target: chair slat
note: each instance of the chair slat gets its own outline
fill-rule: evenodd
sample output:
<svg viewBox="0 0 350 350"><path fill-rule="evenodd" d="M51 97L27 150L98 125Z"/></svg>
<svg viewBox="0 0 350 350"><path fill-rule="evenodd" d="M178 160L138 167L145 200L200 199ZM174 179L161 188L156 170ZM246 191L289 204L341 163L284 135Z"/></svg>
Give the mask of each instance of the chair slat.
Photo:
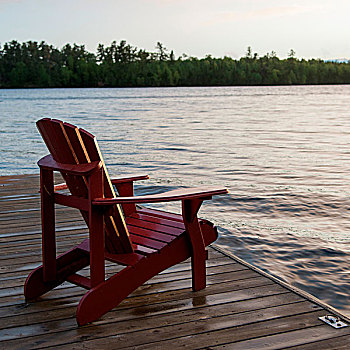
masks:
<svg viewBox="0 0 350 350"><path fill-rule="evenodd" d="M160 250L166 246L167 246L168 243L158 241L144 237L132 234L130 234L130 235L132 239L133 243L138 245L157 250Z"/></svg>
<svg viewBox="0 0 350 350"><path fill-rule="evenodd" d="M57 150L56 146L58 143L57 137L51 125L51 119L47 118L46 118L39 120L37 123L37 127L49 151L57 162L63 163L64 159L64 157L60 150Z"/></svg>
<svg viewBox="0 0 350 350"><path fill-rule="evenodd" d="M84 163L89 163L91 162L90 158L86 149L78 128L75 126L71 124L67 123L63 123L63 127L69 140L71 146L75 153L76 159L79 164Z"/></svg>
<svg viewBox="0 0 350 350"><path fill-rule="evenodd" d="M52 132L55 133L56 139L56 143L54 146L57 152L61 151L60 152L63 159L62 163L69 164L79 164L76 154L65 130L62 121L52 119L51 124ZM88 194L87 182L85 178L77 176L69 176L66 180L68 186L72 194L78 196L82 197L87 198Z"/></svg>
<svg viewBox="0 0 350 350"><path fill-rule="evenodd" d="M96 137L91 134L85 130L80 128L79 131L86 148L88 154L92 162L93 161L102 161L105 174L108 174L101 152L97 143ZM106 199L111 197L115 198L115 193L112 184L108 175L106 175L106 179L104 187L105 195Z"/></svg>
<svg viewBox="0 0 350 350"><path fill-rule="evenodd" d="M130 234L132 234L140 236L147 238L151 238L158 241L163 242L169 243L170 242L174 239L174 236L150 230L147 230L147 229L128 225L128 227Z"/></svg>
<svg viewBox="0 0 350 350"><path fill-rule="evenodd" d="M138 212L130 215L131 218L134 218L143 221L159 224L165 225L176 228L183 229L184 231L185 227L183 223L184 222L181 222L173 220L169 220L150 215L145 214L141 214Z"/></svg>
<svg viewBox="0 0 350 350"><path fill-rule="evenodd" d="M114 208L112 215L105 220L106 226L106 235L109 236L111 235L110 229L111 230L118 235L123 249L125 253L133 251L130 241L129 235L121 208L118 204ZM116 196L106 168L104 163L103 158L95 137L84 129L79 129L81 137L85 145L86 149L91 161L97 160L101 160L103 164L105 182L104 183L104 194L106 198L115 198ZM110 237L111 242L114 241L113 237Z"/></svg>
<svg viewBox="0 0 350 350"><path fill-rule="evenodd" d="M55 134L56 138L55 143L53 146L55 147L56 151L60 153L60 155L63 159L62 163L69 164L78 164L78 162L74 151L70 143L66 133L63 126L63 122L58 120L52 119L50 125L52 129L52 132Z"/></svg>
<svg viewBox="0 0 350 350"><path fill-rule="evenodd" d="M185 231L185 228L180 229L165 225L161 224L154 223L141 220L130 217L128 217L127 220L127 226L131 225L137 227L149 230L167 234L168 235L177 236L181 234Z"/></svg>
<svg viewBox="0 0 350 350"><path fill-rule="evenodd" d="M140 214L145 214L151 216L162 218L169 219L180 222L184 222L182 220L182 216L178 214L170 213L165 212L157 209L145 208L145 207L137 211Z"/></svg>

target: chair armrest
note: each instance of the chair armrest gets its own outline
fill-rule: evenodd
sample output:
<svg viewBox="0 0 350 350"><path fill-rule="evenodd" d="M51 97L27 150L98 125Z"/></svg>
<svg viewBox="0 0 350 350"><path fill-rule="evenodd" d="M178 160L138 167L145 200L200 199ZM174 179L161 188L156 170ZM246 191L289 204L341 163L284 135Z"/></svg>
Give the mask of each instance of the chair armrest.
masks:
<svg viewBox="0 0 350 350"><path fill-rule="evenodd" d="M96 198L93 202L94 205L102 205L125 204L148 203L165 202L182 200L203 199L210 199L214 195L228 194L228 189L221 187L204 187L202 188L198 188L180 189L158 194L139 196L126 197L108 198Z"/></svg>
<svg viewBox="0 0 350 350"><path fill-rule="evenodd" d="M66 164L60 163L55 161L51 155L47 155L39 160L38 165L40 168L45 169L59 171L73 175L86 176L99 169L103 166L101 161L95 161L90 163L78 164Z"/></svg>
<svg viewBox="0 0 350 350"><path fill-rule="evenodd" d="M121 178L111 179L111 183L114 185L126 183L132 182L140 180L144 180L149 179L149 176L147 175L132 175L134 176L123 177Z"/></svg>

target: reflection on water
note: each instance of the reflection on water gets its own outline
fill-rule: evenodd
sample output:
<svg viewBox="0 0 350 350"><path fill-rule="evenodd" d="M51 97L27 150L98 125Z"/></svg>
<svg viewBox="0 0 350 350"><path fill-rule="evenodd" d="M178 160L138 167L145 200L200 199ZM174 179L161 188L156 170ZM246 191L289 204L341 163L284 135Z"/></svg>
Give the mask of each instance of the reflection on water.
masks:
<svg viewBox="0 0 350 350"><path fill-rule="evenodd" d="M158 192L185 186L212 185L226 185L231 192L229 196L216 198L204 205L201 214L220 226L221 237L219 243L237 255L281 278L313 294L350 314L349 298L350 290L350 257L349 182L350 86L299 86L295 87L243 87L120 89L0 90L0 149L1 153L0 174L31 173L38 171L35 163L46 151L33 122L44 116L55 117L86 128L97 136L111 174L149 173L152 179L138 186L139 193ZM167 203L164 207L179 212L179 204Z"/></svg>

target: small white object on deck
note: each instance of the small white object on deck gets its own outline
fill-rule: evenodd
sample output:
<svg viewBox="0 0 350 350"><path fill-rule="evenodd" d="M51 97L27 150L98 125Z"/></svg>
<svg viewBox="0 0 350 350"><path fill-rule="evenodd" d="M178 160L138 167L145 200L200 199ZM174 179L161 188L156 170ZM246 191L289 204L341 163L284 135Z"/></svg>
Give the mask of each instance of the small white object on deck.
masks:
<svg viewBox="0 0 350 350"><path fill-rule="evenodd" d="M325 316L319 317L319 319L328 324L334 328L341 328L346 327L349 325L347 324L341 320L340 319L339 317L332 315L327 315Z"/></svg>

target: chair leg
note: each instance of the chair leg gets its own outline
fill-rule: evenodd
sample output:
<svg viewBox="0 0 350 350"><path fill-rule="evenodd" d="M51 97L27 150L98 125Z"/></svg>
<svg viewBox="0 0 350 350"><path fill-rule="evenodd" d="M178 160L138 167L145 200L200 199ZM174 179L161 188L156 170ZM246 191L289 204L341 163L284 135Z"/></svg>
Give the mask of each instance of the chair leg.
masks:
<svg viewBox="0 0 350 350"><path fill-rule="evenodd" d="M140 260L133 266L128 266L118 273L87 292L81 300L78 307L76 316L78 325L83 325L96 320L115 307L127 297L132 292L148 280L162 271L187 259L191 254L187 239L184 235L169 244L160 251L152 254Z"/></svg>
<svg viewBox="0 0 350 350"><path fill-rule="evenodd" d="M199 222L197 217L197 213L202 203L202 200L184 200L183 203L183 217L185 226L190 238L191 243L192 247L192 256L191 260L192 270L192 290L197 291L206 288L206 262L207 254L205 248L205 244L203 236Z"/></svg>
<svg viewBox="0 0 350 350"><path fill-rule="evenodd" d="M191 260L192 274L192 287L193 291L198 291L204 289L206 286L206 253L204 249L204 257L202 253L199 255L194 255Z"/></svg>
<svg viewBox="0 0 350 350"><path fill-rule="evenodd" d="M55 228L55 219L54 196L54 184L53 171L40 168L40 181L41 203L42 240L43 273L43 279L48 282L56 280L56 251Z"/></svg>
<svg viewBox="0 0 350 350"><path fill-rule="evenodd" d="M89 256L84 252L75 248L63 254L57 258L57 271L55 280L47 281L44 276L44 270L43 266L41 266L31 272L27 278L24 288L24 293L26 301L32 300L44 294L53 289L65 281L67 277L76 272L89 265Z"/></svg>

